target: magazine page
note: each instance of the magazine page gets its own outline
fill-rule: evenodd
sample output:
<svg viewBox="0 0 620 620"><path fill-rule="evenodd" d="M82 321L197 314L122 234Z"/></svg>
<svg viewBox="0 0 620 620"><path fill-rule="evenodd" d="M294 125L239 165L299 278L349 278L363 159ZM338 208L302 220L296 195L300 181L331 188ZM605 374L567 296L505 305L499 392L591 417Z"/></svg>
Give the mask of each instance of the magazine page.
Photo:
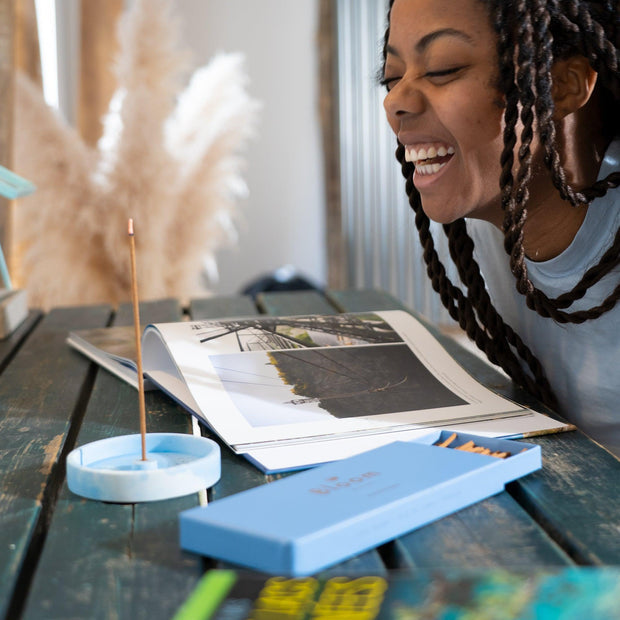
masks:
<svg viewBox="0 0 620 620"><path fill-rule="evenodd" d="M71 331L67 338L67 343L73 348L97 363L107 370L138 389L137 369L137 357L135 331L134 326L118 326L86 329ZM158 388L152 382L145 378L144 390L153 390Z"/></svg>
<svg viewBox="0 0 620 620"><path fill-rule="evenodd" d="M238 453L263 446L366 435L406 428L410 430L529 414L527 410L491 392L467 374L415 318L403 311L384 311L327 316L283 317L262 316L231 320L167 323L147 327L143 341L144 370L151 378L202 418Z"/></svg>
<svg viewBox="0 0 620 620"><path fill-rule="evenodd" d="M284 443L280 445L252 448L243 455L265 473L272 474L305 468L346 458L396 441L418 441L433 431L426 427L413 430L401 427L396 430L376 434L342 438L336 437L328 440L299 443ZM572 430L574 426L554 420L550 417L529 409L525 414L520 413L512 417L502 417L494 419L469 422L454 422L442 427L442 430L487 437L518 438Z"/></svg>

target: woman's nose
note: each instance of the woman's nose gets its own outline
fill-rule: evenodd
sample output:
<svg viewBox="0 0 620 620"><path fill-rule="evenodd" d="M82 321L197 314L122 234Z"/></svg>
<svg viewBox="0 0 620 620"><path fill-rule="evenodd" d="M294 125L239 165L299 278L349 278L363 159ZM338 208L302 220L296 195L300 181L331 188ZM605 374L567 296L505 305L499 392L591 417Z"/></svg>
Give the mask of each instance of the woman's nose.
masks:
<svg viewBox="0 0 620 620"><path fill-rule="evenodd" d="M393 85L384 98L384 108L388 116L394 119L400 118L407 115L418 115L422 113L427 105L423 93L409 80L403 78Z"/></svg>

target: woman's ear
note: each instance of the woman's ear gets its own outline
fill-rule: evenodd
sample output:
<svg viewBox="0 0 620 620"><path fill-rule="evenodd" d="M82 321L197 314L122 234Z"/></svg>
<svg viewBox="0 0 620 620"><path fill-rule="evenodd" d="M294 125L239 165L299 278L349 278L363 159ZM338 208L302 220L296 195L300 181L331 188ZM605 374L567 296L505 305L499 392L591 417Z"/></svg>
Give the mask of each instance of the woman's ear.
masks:
<svg viewBox="0 0 620 620"><path fill-rule="evenodd" d="M552 91L555 107L554 119L559 120L583 107L589 100L593 93L597 78L597 74L592 68L585 57L578 55L556 61L553 65L551 71L553 82Z"/></svg>

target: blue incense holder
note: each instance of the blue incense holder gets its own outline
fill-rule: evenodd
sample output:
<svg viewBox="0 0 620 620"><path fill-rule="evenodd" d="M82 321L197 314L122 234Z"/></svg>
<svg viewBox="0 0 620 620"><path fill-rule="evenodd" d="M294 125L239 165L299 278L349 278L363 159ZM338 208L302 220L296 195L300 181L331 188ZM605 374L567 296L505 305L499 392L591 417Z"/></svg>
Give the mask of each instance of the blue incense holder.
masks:
<svg viewBox="0 0 620 620"><path fill-rule="evenodd" d="M114 437L93 442L72 450L67 459L67 483L71 491L86 498L117 503L131 503L161 500L187 495L210 487L219 480L221 472L220 449L217 443L206 438L176 433L146 433L146 460L142 460L141 434Z"/></svg>

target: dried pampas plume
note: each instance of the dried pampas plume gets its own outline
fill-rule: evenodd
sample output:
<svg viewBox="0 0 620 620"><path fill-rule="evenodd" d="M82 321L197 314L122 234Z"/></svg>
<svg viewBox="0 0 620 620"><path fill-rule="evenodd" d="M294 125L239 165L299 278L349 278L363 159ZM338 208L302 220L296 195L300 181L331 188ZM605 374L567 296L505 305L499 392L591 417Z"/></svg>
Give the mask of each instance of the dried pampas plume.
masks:
<svg viewBox="0 0 620 620"><path fill-rule="evenodd" d="M21 75L16 79L15 146L14 170L37 184L37 193L20 200L14 213L13 264L16 281L28 290L32 305L45 309L60 305L91 303L118 303L129 299L127 219L135 219L140 295L143 300L170 296L186 299L206 292L202 283L203 265L232 233L238 199L247 193L241 173L243 165L242 151L253 134L259 106L247 93L247 82L241 54L218 54L205 66L195 71L186 87L182 88L188 60L178 46L178 27L172 17L170 0L136 0L119 25L120 50L116 66L117 88L104 121L103 135L96 148L90 148L44 101L41 91Z"/></svg>

